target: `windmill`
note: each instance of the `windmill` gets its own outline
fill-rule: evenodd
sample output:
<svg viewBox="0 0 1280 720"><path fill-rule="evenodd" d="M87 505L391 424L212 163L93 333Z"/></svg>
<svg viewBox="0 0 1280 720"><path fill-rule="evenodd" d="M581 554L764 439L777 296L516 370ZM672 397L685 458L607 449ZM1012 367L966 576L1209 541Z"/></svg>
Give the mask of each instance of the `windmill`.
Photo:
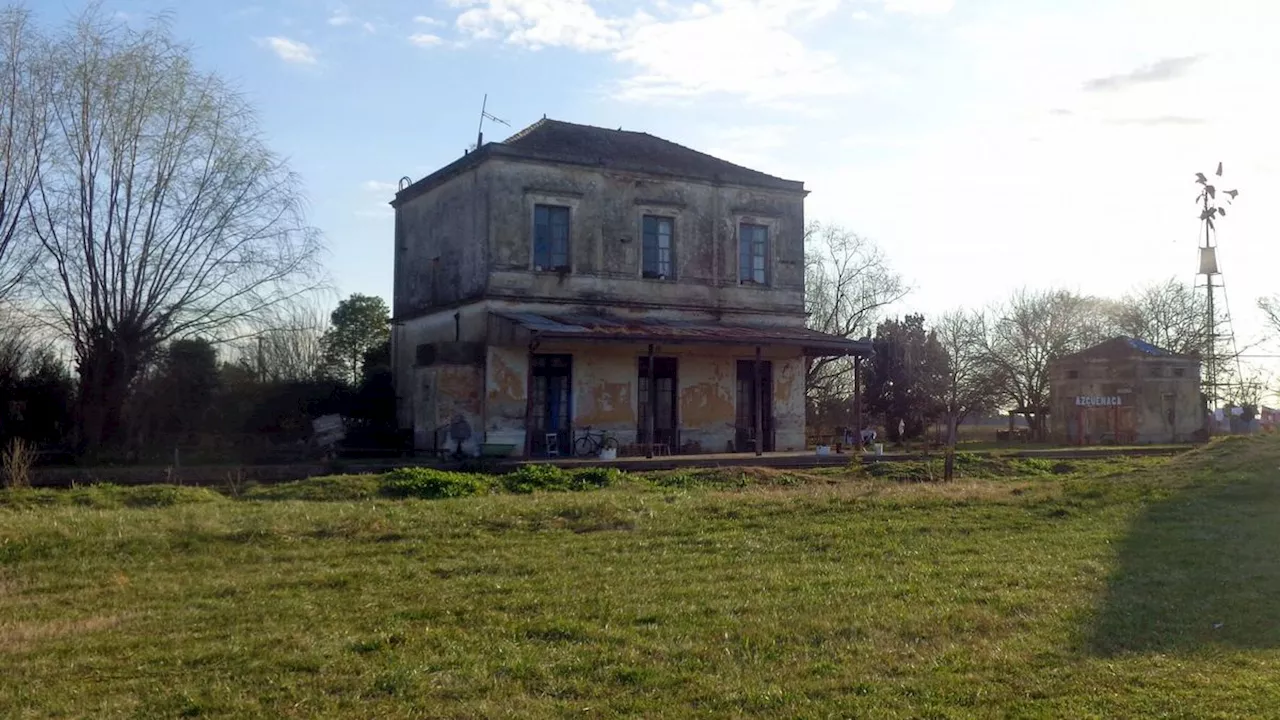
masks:
<svg viewBox="0 0 1280 720"><path fill-rule="evenodd" d="M1225 287L1217 256L1216 223L1227 215L1226 208L1220 206L1218 200L1219 193L1225 197L1229 206L1239 193L1235 189L1219 192L1216 185L1203 173L1196 173L1196 182L1201 188L1195 200L1201 209L1200 217L1202 236L1199 247L1199 265L1197 275L1203 278L1203 286L1198 283L1196 287L1204 287L1206 292L1206 321L1205 358L1206 394L1211 409L1216 408L1221 398L1218 390L1223 370L1219 349L1219 342L1226 341L1234 352L1235 340L1231 325ZM1219 317L1216 308L1219 289L1224 312L1223 316ZM1214 178L1221 178L1223 174L1223 165L1219 161Z"/></svg>

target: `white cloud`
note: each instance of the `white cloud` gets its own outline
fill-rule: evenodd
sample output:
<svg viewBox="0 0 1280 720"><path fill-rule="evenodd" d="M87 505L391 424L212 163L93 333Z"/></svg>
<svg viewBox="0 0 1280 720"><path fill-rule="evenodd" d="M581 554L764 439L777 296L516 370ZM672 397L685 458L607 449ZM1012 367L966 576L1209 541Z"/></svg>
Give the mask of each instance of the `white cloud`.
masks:
<svg viewBox="0 0 1280 720"><path fill-rule="evenodd" d="M805 208L809 217L840 222L878 240L916 287L904 309L932 314L963 305L977 308L1002 299L1017 286L1056 287L1115 297L1135 287L1172 277L1193 282L1197 225L1193 176L1225 162L1225 184L1242 192L1219 227L1220 252L1236 330L1242 345L1260 331L1255 298L1277 292L1274 278L1280 247L1269 241L1280 222L1280 207L1262 200L1280 193L1280 140L1274 132L1280 110L1260 88L1280 69L1280 57L1267 30L1280 21L1280 5L1239 3L1206 6L1139 0L1130 3L1026 9L1020 3L993 10L975 7L962 28L933 35L937 40L913 62L908 99L928 109L910 113L908 122L886 122L868 112L871 127L855 116L840 139L809 159L795 176L813 191ZM1200 57L1193 69L1172 67L1161 59Z"/></svg>
<svg viewBox="0 0 1280 720"><path fill-rule="evenodd" d="M441 21L432 17L424 15L418 15L413 18L414 23L430 26L439 26L445 24Z"/></svg>
<svg viewBox="0 0 1280 720"><path fill-rule="evenodd" d="M310 46L303 42L279 36L273 36L258 40L259 44L269 48L283 61L296 64L316 64L318 59L316 51Z"/></svg>
<svg viewBox="0 0 1280 720"><path fill-rule="evenodd" d="M456 19L457 28L472 40L495 39L534 50L559 46L584 52L608 52L632 72L617 86L617 96L629 100L678 99L717 93L737 95L754 102L778 104L793 98L846 93L857 85L831 53L809 47L800 33L836 11L843 0L717 0L712 4L701 2L678 6L670 2L657 3L653 9L665 17L658 19L640 9L630 15L602 16L588 0L452 0L452 4L468 6Z"/></svg>
<svg viewBox="0 0 1280 720"><path fill-rule="evenodd" d="M434 47L442 44L443 39L436 35L428 33L415 33L409 36L408 40L416 46L425 48Z"/></svg>
<svg viewBox="0 0 1280 720"><path fill-rule="evenodd" d="M377 193L394 193L397 189L397 184L393 182L380 181L376 180L367 180L362 185L363 189L370 192Z"/></svg>
<svg viewBox="0 0 1280 720"><path fill-rule="evenodd" d="M367 34L373 34L377 32L377 26L374 22L365 20L351 14L349 10L344 6L339 5L328 18L327 22L330 26L337 27L343 27L357 25Z"/></svg>
<svg viewBox="0 0 1280 720"><path fill-rule="evenodd" d="M615 57L634 67L635 73L622 83L620 96L631 101L724 93L743 96L750 101L771 103L801 97L844 94L857 86L833 54L808 47L795 30L795 24L813 19L825 10L825 4L797 2L792 3L746 2L721 5L709 14L667 22L650 23L635 29Z"/></svg>
<svg viewBox="0 0 1280 720"><path fill-rule="evenodd" d="M942 15L951 11L954 7L954 0L883 0L885 12L915 15Z"/></svg>
<svg viewBox="0 0 1280 720"><path fill-rule="evenodd" d="M589 52L615 48L622 40L620 24L617 20L606 20L600 17L586 0L489 0L482 5L467 10L458 16L456 23L460 30L471 35L495 36L502 35L508 43L538 49L544 47L568 47Z"/></svg>

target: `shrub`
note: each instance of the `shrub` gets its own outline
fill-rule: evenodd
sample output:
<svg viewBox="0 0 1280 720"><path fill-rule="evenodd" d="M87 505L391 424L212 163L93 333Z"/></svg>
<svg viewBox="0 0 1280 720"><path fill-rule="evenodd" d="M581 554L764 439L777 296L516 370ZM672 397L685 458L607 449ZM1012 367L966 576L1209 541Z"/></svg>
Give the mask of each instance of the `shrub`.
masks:
<svg viewBox="0 0 1280 720"><path fill-rule="evenodd" d="M25 488L30 486L30 472L35 460L35 448L21 438L13 438L0 455L0 465L2 465L5 486L11 488Z"/></svg>
<svg viewBox="0 0 1280 720"><path fill-rule="evenodd" d="M867 466L867 473L873 477L900 482L931 482L942 479L943 473L942 463L936 461L896 461L875 462ZM958 468L963 465L957 463Z"/></svg>
<svg viewBox="0 0 1280 720"><path fill-rule="evenodd" d="M385 474L382 478L379 490L382 495L393 498L412 498L431 499L463 497L487 493L492 488L492 480L484 475L445 471L429 468L411 467L398 469Z"/></svg>
<svg viewBox="0 0 1280 720"><path fill-rule="evenodd" d="M621 477L622 473L616 469L599 467L587 468L569 471L557 466L542 464L527 464L521 466L516 470L503 476L500 481L503 488L509 492L526 494L539 491L548 492L584 491L602 488L611 485Z"/></svg>
<svg viewBox="0 0 1280 720"><path fill-rule="evenodd" d="M577 470L572 473L576 490L587 490L603 488L618 482L623 476L622 472L613 468L596 467Z"/></svg>
<svg viewBox="0 0 1280 720"><path fill-rule="evenodd" d="M501 484L507 491L515 493L531 493L537 491L566 491L571 489L573 478L569 472L557 466L545 464L524 464L514 471L501 477Z"/></svg>

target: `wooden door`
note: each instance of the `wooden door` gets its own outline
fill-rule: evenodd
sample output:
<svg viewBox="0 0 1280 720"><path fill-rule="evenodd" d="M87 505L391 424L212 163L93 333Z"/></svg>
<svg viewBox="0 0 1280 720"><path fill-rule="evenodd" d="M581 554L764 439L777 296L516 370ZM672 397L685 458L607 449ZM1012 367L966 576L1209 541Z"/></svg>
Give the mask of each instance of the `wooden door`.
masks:
<svg viewBox="0 0 1280 720"><path fill-rule="evenodd" d="M755 371L755 360L740 360L737 364L737 377L736 436L735 449L739 452L752 452L755 448L755 422L757 401L761 403L763 451L770 452L774 450L772 379L772 365L770 361L760 361L760 377L757 383L752 381Z"/></svg>

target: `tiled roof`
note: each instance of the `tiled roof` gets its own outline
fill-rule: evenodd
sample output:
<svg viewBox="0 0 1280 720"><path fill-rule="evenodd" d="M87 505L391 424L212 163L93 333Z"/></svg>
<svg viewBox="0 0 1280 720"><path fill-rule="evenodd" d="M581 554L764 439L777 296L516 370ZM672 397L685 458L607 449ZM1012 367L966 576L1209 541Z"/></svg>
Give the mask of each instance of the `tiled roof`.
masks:
<svg viewBox="0 0 1280 720"><path fill-rule="evenodd" d="M502 145L536 158L641 172L649 172L709 181L799 191L803 191L803 183L783 179L737 165L647 133L582 125L544 118L507 139Z"/></svg>
<svg viewBox="0 0 1280 720"><path fill-rule="evenodd" d="M494 314L542 337L572 338L634 342L667 342L800 347L809 355L869 355L872 345L867 341L853 340L802 327L784 326L753 326L712 322L671 321L653 318L631 319L578 314L550 315L522 312L502 312Z"/></svg>
<svg viewBox="0 0 1280 720"><path fill-rule="evenodd" d="M411 184L397 193L392 205L399 205L423 194L460 174L476 167L492 156L581 165L705 181L804 193L803 182L787 180L737 165L646 133L602 128L543 118L500 143L490 142Z"/></svg>

